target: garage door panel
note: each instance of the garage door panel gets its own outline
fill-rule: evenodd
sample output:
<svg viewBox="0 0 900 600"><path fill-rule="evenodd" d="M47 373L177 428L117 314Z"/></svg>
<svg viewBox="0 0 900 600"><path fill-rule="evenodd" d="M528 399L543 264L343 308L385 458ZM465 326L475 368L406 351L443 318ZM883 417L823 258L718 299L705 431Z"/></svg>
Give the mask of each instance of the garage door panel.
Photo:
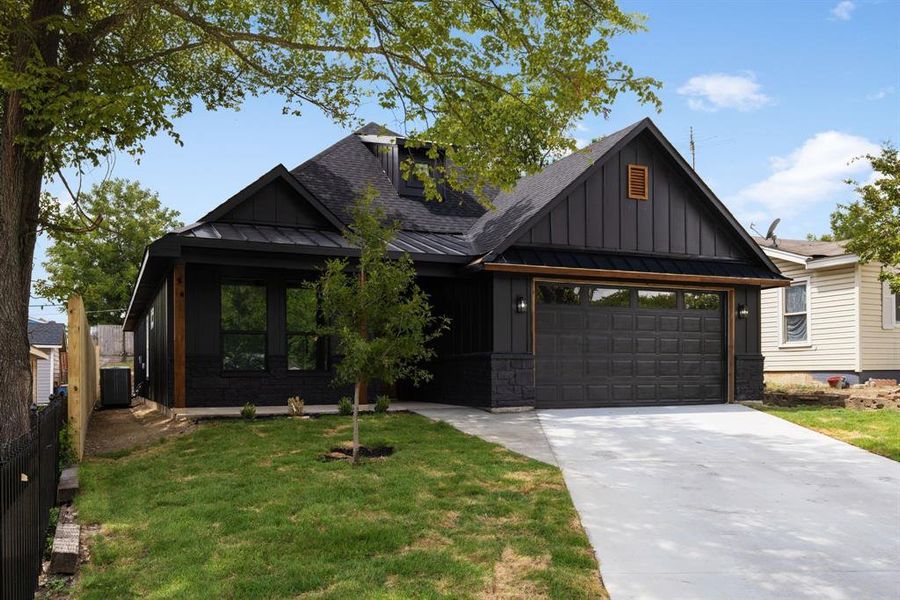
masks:
<svg viewBox="0 0 900 600"><path fill-rule="evenodd" d="M605 311L595 310L588 313L588 324L587 322L588 329L595 330L606 331L610 330L612 315Z"/></svg>
<svg viewBox="0 0 900 600"><path fill-rule="evenodd" d="M605 358L596 359L594 358L589 358L584 361L585 367L585 376L589 378L596 378L600 377L605 378L611 376L610 367L610 361Z"/></svg>
<svg viewBox="0 0 900 600"><path fill-rule="evenodd" d="M585 389L583 385L566 385L562 387L562 401L569 403L583 403L585 399Z"/></svg>
<svg viewBox="0 0 900 600"><path fill-rule="evenodd" d="M658 322L660 331L679 331L679 325L680 321L678 316L672 315L666 315L664 316L660 316Z"/></svg>
<svg viewBox="0 0 900 600"><path fill-rule="evenodd" d="M568 354L580 355L583 351L582 349L584 340L583 335L576 333L568 333L557 336L557 342L558 354L563 355L570 355Z"/></svg>
<svg viewBox="0 0 900 600"><path fill-rule="evenodd" d="M611 364L613 373L611 374L614 376L633 376L633 361L630 359L624 359L619 358L615 359L612 359Z"/></svg>
<svg viewBox="0 0 900 600"><path fill-rule="evenodd" d="M619 331L633 331L634 327L634 315L629 313L612 313L612 329Z"/></svg>
<svg viewBox="0 0 900 600"><path fill-rule="evenodd" d="M685 338L681 340L681 353L689 355L694 354L701 354L702 343L700 339L691 337L693 338Z"/></svg>
<svg viewBox="0 0 900 600"><path fill-rule="evenodd" d="M612 352L616 354L624 354L633 352L634 342L633 338L629 337L614 336L612 339Z"/></svg>
<svg viewBox="0 0 900 600"><path fill-rule="evenodd" d="M724 362L723 316L721 310L703 310L679 295L677 303L658 294L645 294L638 299L636 290L631 291L631 303L592 293L594 288L586 287L580 296L564 295L565 303L546 304L539 300L536 310L536 399L538 407L587 406L713 402L723 402L725 373Z"/></svg>
<svg viewBox="0 0 900 600"><path fill-rule="evenodd" d="M703 320L703 330L707 332L714 333L722 333L722 322L721 318L717 317L705 317Z"/></svg>
<svg viewBox="0 0 900 600"><path fill-rule="evenodd" d="M565 379L580 380L584 374L583 366L584 362L582 358L578 356L572 358L562 359L558 360L558 370L557 372L560 377Z"/></svg>
<svg viewBox="0 0 900 600"><path fill-rule="evenodd" d="M635 352L639 354L656 354L657 348L657 339L653 337L648 338L646 337L640 337L636 339L635 348Z"/></svg>
<svg viewBox="0 0 900 600"><path fill-rule="evenodd" d="M609 334L589 332L585 336L587 355L609 354L611 347L610 339L608 335Z"/></svg>
<svg viewBox="0 0 900 600"><path fill-rule="evenodd" d="M639 331L657 331L657 315L642 315L638 314L636 318L636 329Z"/></svg>
<svg viewBox="0 0 900 600"><path fill-rule="evenodd" d="M679 354L679 342L678 338L672 338L660 337L658 340L659 354Z"/></svg>

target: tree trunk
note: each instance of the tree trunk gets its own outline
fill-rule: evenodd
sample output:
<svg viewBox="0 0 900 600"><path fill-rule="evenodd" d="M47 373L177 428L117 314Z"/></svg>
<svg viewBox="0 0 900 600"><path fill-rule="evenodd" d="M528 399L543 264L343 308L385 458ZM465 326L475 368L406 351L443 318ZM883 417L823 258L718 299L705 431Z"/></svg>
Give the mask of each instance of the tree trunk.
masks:
<svg viewBox="0 0 900 600"><path fill-rule="evenodd" d="M354 395L353 416L353 447L352 451L351 464L355 465L358 463L359 447L359 415L360 397L361 389L365 384L362 380L358 380L355 385Z"/></svg>
<svg viewBox="0 0 900 600"><path fill-rule="evenodd" d="M23 147L15 141L24 129L24 110L21 105L21 94L12 91L4 99L2 130L0 134L0 369L0 441L7 441L15 438L27 431L29 423L28 411L32 398L27 321L40 192L43 175L43 160L26 156Z"/></svg>
<svg viewBox="0 0 900 600"><path fill-rule="evenodd" d="M27 324L34 250L39 213L39 200L45 165L44 157L27 152L20 140L27 133L32 139L48 132L27 130L27 115L22 92L15 90L2 93L2 122L0 126L0 443L13 439L27 431L29 424L28 408L31 402L31 379ZM32 0L28 23L17 23L8 39L2 41L11 50L13 71L25 72L29 63L39 59L45 67L58 65L60 35L49 17L62 14L63 0Z"/></svg>

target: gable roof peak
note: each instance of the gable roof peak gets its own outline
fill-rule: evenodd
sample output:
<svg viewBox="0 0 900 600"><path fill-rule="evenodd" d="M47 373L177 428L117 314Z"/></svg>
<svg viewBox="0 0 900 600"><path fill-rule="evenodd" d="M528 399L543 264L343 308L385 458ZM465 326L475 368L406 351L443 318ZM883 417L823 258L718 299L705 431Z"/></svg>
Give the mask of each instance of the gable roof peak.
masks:
<svg viewBox="0 0 900 600"><path fill-rule="evenodd" d="M404 137L400 134L391 130L385 126L372 121L371 121L354 132L355 135L360 136L380 136L397 138L399 137Z"/></svg>

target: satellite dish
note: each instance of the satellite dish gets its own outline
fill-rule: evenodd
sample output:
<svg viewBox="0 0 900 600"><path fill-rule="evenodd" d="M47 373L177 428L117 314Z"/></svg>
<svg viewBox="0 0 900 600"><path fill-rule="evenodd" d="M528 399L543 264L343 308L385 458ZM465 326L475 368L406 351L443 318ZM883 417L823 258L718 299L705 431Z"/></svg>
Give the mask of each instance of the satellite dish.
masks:
<svg viewBox="0 0 900 600"><path fill-rule="evenodd" d="M774 235L775 230L780 222L780 218L776 218L771 224L768 229L767 233L765 237L767 239L772 239L774 243L776 239Z"/></svg>
<svg viewBox="0 0 900 600"><path fill-rule="evenodd" d="M777 247L777 236L775 236L775 230L779 224L781 219L777 217L770 225L765 236L764 237L766 241L772 240L772 247ZM763 237L755 228L754 224L751 222L750 227L758 236Z"/></svg>

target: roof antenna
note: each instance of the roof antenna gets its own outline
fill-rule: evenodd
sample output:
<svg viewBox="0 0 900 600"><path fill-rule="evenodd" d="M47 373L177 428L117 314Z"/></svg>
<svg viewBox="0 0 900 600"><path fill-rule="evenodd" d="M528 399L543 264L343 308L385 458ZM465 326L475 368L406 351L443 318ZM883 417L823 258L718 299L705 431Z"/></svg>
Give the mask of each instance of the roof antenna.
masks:
<svg viewBox="0 0 900 600"><path fill-rule="evenodd" d="M778 239L775 234L775 230L779 224L781 219L777 217L770 225L765 236L764 237L766 241L772 240L772 247L777 248L778 246ZM761 233L755 228L755 224L751 222L750 227L759 237L763 237Z"/></svg>
<svg viewBox="0 0 900 600"><path fill-rule="evenodd" d="M689 144L691 156L691 164L692 170L696 170L695 165L695 142L693 128L691 125L690 129L690 133Z"/></svg>

